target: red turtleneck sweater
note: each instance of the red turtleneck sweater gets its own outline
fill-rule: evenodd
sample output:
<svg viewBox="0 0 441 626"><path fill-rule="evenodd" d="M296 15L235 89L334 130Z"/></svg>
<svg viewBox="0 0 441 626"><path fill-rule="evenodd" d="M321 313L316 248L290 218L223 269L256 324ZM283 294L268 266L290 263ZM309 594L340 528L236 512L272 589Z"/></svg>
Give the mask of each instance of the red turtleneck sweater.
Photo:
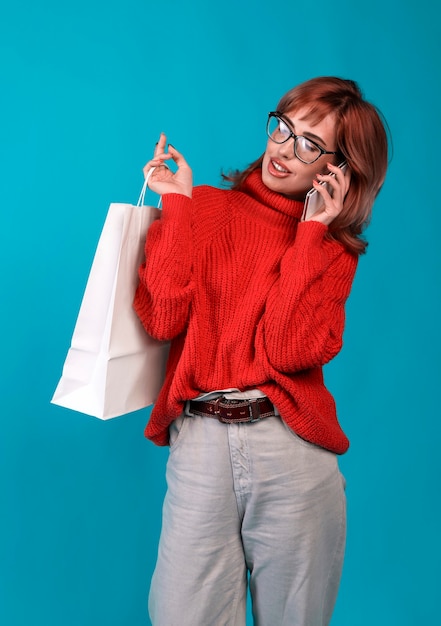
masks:
<svg viewBox="0 0 441 626"><path fill-rule="evenodd" d="M208 391L232 388L243 390L258 388L277 406L282 418L300 437L339 454L347 451L348 441L337 420L334 401L323 381L322 366L336 355L341 348L344 323L344 304L349 294L358 259L339 243L326 237L327 227L317 222L299 222L304 205L269 190L261 181L261 169L249 176L240 192L204 186L194 188L192 199L176 194L164 195L162 217L149 228L146 244L146 262L139 270L140 280L134 306L147 332L158 340L172 340L165 382L152 412L144 434L158 445L168 445L168 425L182 413L184 402Z"/></svg>

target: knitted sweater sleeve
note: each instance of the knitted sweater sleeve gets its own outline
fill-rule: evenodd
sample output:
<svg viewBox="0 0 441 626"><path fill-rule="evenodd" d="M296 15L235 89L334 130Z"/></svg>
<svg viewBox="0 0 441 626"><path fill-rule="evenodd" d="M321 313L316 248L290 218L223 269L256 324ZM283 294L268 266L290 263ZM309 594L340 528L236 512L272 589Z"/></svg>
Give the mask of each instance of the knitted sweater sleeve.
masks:
<svg viewBox="0 0 441 626"><path fill-rule="evenodd" d="M258 328L257 341L273 367L282 372L295 372L323 365L334 357L341 349L345 317L344 306L349 295L357 264L357 258L346 251L341 244L325 239L327 227L317 222L305 222L299 224L294 244L287 251L282 259L279 276L268 294L265 311Z"/></svg>
<svg viewBox="0 0 441 626"><path fill-rule="evenodd" d="M192 245L191 220L192 199L179 194L167 194L162 197L163 206L161 218L153 223L148 230L145 249L146 259L139 270L139 282L134 301L134 307L147 332L156 339L169 340L179 335L186 328L193 292L191 250Z"/></svg>

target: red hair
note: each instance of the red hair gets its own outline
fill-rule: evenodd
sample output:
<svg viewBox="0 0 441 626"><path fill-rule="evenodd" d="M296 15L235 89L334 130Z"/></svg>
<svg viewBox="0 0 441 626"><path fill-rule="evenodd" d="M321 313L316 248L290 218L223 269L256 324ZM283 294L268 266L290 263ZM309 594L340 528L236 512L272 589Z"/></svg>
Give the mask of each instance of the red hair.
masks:
<svg viewBox="0 0 441 626"><path fill-rule="evenodd" d="M353 254L363 254L368 244L361 237L361 233L370 220L373 203L384 182L388 163L388 144L384 118L377 108L365 100L358 86L354 81L333 77L318 77L302 83L286 93L281 99L277 107L280 113L293 113L303 108L309 109L306 118L314 124L318 123L329 114L334 115L336 127L336 146L340 159L347 161L351 174L351 181L342 212L329 226L329 236L339 241ZM224 179L232 183L232 188L239 190L250 172L262 167L263 155L244 170L225 176Z"/></svg>

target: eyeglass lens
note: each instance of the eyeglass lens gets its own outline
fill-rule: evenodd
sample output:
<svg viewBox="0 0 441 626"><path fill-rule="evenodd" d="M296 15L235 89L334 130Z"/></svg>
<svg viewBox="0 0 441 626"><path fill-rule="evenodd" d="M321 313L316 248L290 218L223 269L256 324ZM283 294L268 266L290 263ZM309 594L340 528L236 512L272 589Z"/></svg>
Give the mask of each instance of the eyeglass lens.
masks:
<svg viewBox="0 0 441 626"><path fill-rule="evenodd" d="M294 143L294 150L297 157L306 163L313 163L321 154L319 147L303 136L296 136ZM267 127L267 134L273 141L280 144L285 142L294 135L289 127L281 118L274 116L270 116Z"/></svg>

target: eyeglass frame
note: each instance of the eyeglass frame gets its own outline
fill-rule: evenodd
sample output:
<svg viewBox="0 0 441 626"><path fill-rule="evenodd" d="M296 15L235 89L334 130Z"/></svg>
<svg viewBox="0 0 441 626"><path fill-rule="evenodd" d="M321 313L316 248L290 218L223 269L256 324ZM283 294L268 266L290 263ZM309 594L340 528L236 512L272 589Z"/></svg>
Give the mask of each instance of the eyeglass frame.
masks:
<svg viewBox="0 0 441 626"><path fill-rule="evenodd" d="M286 143L289 139L294 138L294 153L295 157L299 159L303 163L308 164L312 164L316 162L321 156L325 154L329 154L333 155L338 154L338 151L326 151L319 145L314 141L303 135L296 135L291 129L286 119L281 112L277 111L272 111L274 112L269 112L268 116L266 132L268 137L275 143L279 145ZM308 141L314 145L321 153L312 161L307 162L298 156L296 149L297 138L302 138ZM287 126L289 133L290 133L288 137L282 141L277 141L270 135L269 130L269 125L271 118L275 118L284 122Z"/></svg>

